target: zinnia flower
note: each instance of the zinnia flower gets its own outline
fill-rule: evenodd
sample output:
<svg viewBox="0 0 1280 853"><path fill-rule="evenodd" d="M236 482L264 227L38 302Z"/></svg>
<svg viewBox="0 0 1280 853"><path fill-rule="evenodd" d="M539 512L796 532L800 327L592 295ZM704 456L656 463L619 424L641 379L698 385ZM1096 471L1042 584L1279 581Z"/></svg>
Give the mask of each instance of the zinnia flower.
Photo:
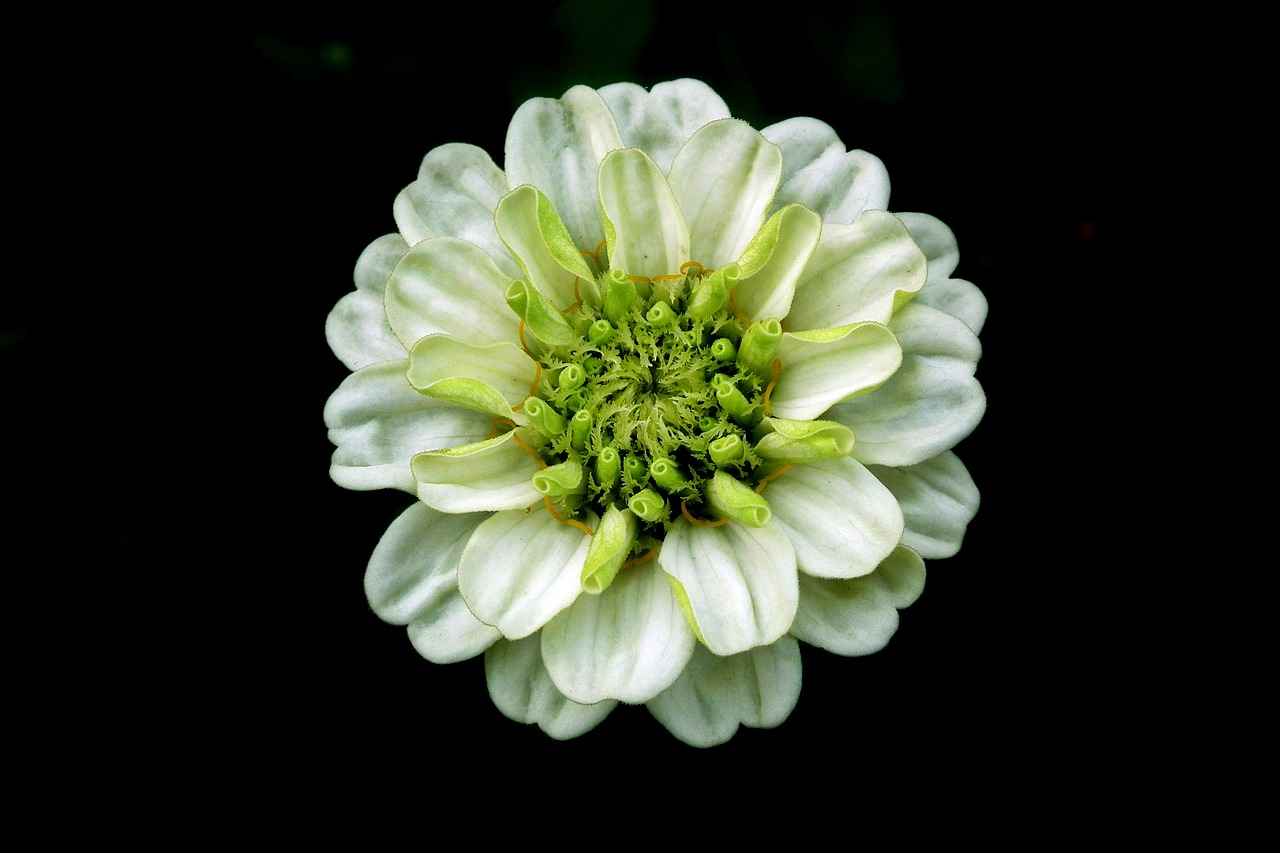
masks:
<svg viewBox="0 0 1280 853"><path fill-rule="evenodd" d="M950 277L959 259L953 233L930 215L888 213L888 175L877 157L845 147L828 124L799 117L757 131L741 120L701 81L679 80L653 86L572 87L561 99L532 99L519 108L509 126L502 169L478 146L451 143L432 150L393 207L399 232L374 240L356 264L356 290L339 301L328 320L328 342L352 372L327 403L335 482L352 489L398 488L417 496L375 548L365 578L370 605L383 620L404 625L420 654L440 664L483 654L490 694L502 713L564 739L589 731L620 703L643 704L675 736L696 746L724 742L742 725L780 725L799 699L802 642L846 656L882 648L925 583L924 559L953 555L979 502L973 480L950 449L976 426L986 406L975 372L986 302L973 284Z"/></svg>

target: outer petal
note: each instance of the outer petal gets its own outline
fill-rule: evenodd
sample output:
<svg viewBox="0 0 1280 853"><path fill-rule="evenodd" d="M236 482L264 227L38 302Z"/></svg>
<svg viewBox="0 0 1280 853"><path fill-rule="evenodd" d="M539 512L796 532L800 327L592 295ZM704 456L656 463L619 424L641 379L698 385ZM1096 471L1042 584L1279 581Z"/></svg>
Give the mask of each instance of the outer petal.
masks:
<svg viewBox="0 0 1280 853"><path fill-rule="evenodd" d="M730 740L740 723L754 728L770 728L781 724L794 708L800 694L802 667L798 644L791 636L784 636L772 644L728 657L719 657L699 646L677 683L647 704L650 711L673 735L692 746L709 747Z"/></svg>
<svg viewBox="0 0 1280 853"><path fill-rule="evenodd" d="M838 654L853 656L874 653L886 645L898 626L897 610L908 606L918 598L924 587L925 565L920 556L906 547L899 547L869 576L851 579L822 579L804 575L800 577L801 601L792 632L800 640Z"/></svg>
<svg viewBox="0 0 1280 853"><path fill-rule="evenodd" d="M788 536L778 524L753 529L733 522L719 527L695 526L680 518L669 530L658 557L661 567L680 584L680 591L702 641L717 655L730 655L773 642L788 630L795 613L798 592L795 551Z"/></svg>
<svg viewBox="0 0 1280 853"><path fill-rule="evenodd" d="M517 320L505 303L504 294L511 280L480 247L452 238L426 239L412 248L396 267L386 287L385 308L392 329L406 349L426 335L444 334L478 343L503 342L517 343Z"/></svg>
<svg viewBox="0 0 1280 853"><path fill-rule="evenodd" d="M711 88L701 81L690 79L680 79L657 84L648 91L633 83L621 83L605 86L598 91L614 117L625 146L644 149L664 173L669 172L677 151L698 128L712 121L731 116L727 105Z"/></svg>
<svg viewBox="0 0 1280 853"><path fill-rule="evenodd" d="M920 357L943 358L953 359L965 364L970 371L974 370L981 355L981 346L977 336L964 322L945 312L927 305L917 304L914 300L894 315L889 325L905 353Z"/></svg>
<svg viewBox="0 0 1280 853"><path fill-rule="evenodd" d="M907 228L913 239L925 255L928 265L927 282L931 284L948 279L957 267L959 259L959 251L953 231L941 221L932 215L920 213L897 213L896 215Z"/></svg>
<svg viewBox="0 0 1280 853"><path fill-rule="evenodd" d="M530 506L542 497L530 479L538 469L534 461L521 447L514 431L490 439L415 455L411 461L411 471L417 483L417 494L425 503L443 512L460 513L522 509Z"/></svg>
<svg viewBox="0 0 1280 853"><path fill-rule="evenodd" d="M599 595L581 595L542 629L542 654L549 673L559 689L572 700L588 704L611 698L634 704L647 702L674 682L688 662L696 642L664 572L653 562L623 570L608 588Z"/></svg>
<svg viewBox="0 0 1280 853"><path fill-rule="evenodd" d="M366 248L357 261L355 272L356 290L340 299L328 317L326 324L326 337L331 348L341 361L353 371L372 364L405 358L405 348L391 331L383 306L384 287L395 266L408 250L408 246L398 234L389 234L377 239Z"/></svg>
<svg viewBox="0 0 1280 853"><path fill-rule="evenodd" d="M979 492L966 468L956 455L948 451L916 465L899 468L872 466L870 470L894 495L902 509L905 520L903 544L913 549L926 559L951 557L958 551L968 524L976 514L979 504Z"/></svg>
<svg viewBox="0 0 1280 853"><path fill-rule="evenodd" d="M900 220L884 211L868 210L853 224L840 225L825 223L818 246L798 282L787 325L791 331L839 326L863 320L887 322L896 308L925 284L927 267L925 258Z"/></svg>
<svg viewBox="0 0 1280 853"><path fill-rule="evenodd" d="M397 225L410 246L430 237L454 237L476 245L513 276L516 272L494 228L493 213L497 202L508 190L506 177L483 149L468 144L452 143L437 147L428 153L422 162L417 180L404 189L396 199L393 210Z"/></svg>
<svg viewBox="0 0 1280 853"><path fill-rule="evenodd" d="M782 183L775 201L775 208L794 202L803 204L819 213L825 223L853 223L867 209L888 209L890 184L887 170L878 158L862 150L848 151L831 126L812 118L798 117L764 128L762 135L782 148L784 160Z"/></svg>
<svg viewBox="0 0 1280 853"><path fill-rule="evenodd" d="M988 304L985 295L973 284L965 280L955 278L933 284L927 285L918 296L916 301L939 309L965 322L976 335L982 331L988 311Z"/></svg>
<svg viewBox="0 0 1280 853"><path fill-rule="evenodd" d="M689 227L691 258L709 267L720 267L737 260L764 222L777 186L782 167L782 153L747 124L736 119L723 119L701 127L678 152L670 171L670 183Z"/></svg>
<svg viewBox="0 0 1280 853"><path fill-rule="evenodd" d="M346 488L362 490L396 488L413 493L417 488L409 465L415 453L481 440L492 430L491 417L468 411L425 397L413 390L406 377L408 362L403 360L372 365L353 373L336 390L326 403L325 418L330 440L336 447L330 473L335 482Z"/></svg>
<svg viewBox="0 0 1280 853"><path fill-rule="evenodd" d="M517 510L497 513L478 527L463 553L459 573L459 587L469 607L481 621L495 626L508 638L515 639L531 635L577 598L581 590L579 579L589 540L581 531L560 523L548 512L536 511L530 514Z"/></svg>
<svg viewBox="0 0 1280 853"><path fill-rule="evenodd" d="M915 299L917 303L932 306L962 320L977 334L981 332L987 313L987 300L979 289L967 281L950 278L958 263L959 253L954 235L949 227L931 215L919 213L897 213L898 217L904 224L925 255L928 265L927 282Z"/></svg>
<svg viewBox="0 0 1280 853"><path fill-rule="evenodd" d="M835 405L825 414L826 418L845 424L855 433L856 441L852 455L863 463L898 466L918 464L951 448L970 433L981 419L986 407L985 394L966 363L955 359L925 357L907 354L897 372L882 386L869 394Z"/></svg>
<svg viewBox="0 0 1280 853"><path fill-rule="evenodd" d="M690 240L688 228L667 180L654 162L640 149L628 149L610 153L602 162L599 176L601 209L604 217L610 268L623 270L629 274L648 277L676 273L689 256Z"/></svg>
<svg viewBox="0 0 1280 853"><path fill-rule="evenodd" d="M879 385L891 377L902 362L902 351L892 332L886 327L877 323L860 323L836 329L823 329L795 334L785 332L777 354L783 368L771 397L772 410L778 417L804 420L816 418L837 402Z"/></svg>
<svg viewBox="0 0 1280 853"><path fill-rule="evenodd" d="M535 98L525 102L517 111L509 126L506 142L506 170L509 188L529 183L546 193L563 220L574 243L581 249L592 250L604 237L598 209L597 173L600 162L609 151L625 147L609 109L598 93L584 86L574 86L560 99Z"/></svg>
<svg viewBox="0 0 1280 853"><path fill-rule="evenodd" d="M365 574L365 589L371 607L379 617L393 624L409 624L409 635L419 652L435 663L449 663L467 659L481 653L501 636L497 630L476 620L464 603L457 586L457 569L464 546L477 526L488 514L447 515L416 501L391 524L374 551Z"/></svg>
<svg viewBox="0 0 1280 853"><path fill-rule="evenodd" d="M524 724L536 724L551 737L561 740L577 737L598 725L618 704L612 700L593 705L582 705L572 702L555 687L542 663L539 638L535 635L518 641L500 640L485 653L485 670L490 696L496 707L507 717Z"/></svg>
<svg viewBox="0 0 1280 853"><path fill-rule="evenodd" d="M811 575L829 578L850 578L869 574L892 552L902 539L904 524L903 512L893 493L855 459L846 458L814 464L796 464L768 486L768 497L775 521L788 533L794 546L799 569Z"/></svg>

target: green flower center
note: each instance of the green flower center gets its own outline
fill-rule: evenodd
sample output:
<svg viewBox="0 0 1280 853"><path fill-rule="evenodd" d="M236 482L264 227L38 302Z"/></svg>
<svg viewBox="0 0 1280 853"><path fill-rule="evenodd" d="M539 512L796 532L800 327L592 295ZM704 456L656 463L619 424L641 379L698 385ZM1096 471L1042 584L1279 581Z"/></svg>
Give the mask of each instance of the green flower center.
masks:
<svg viewBox="0 0 1280 853"><path fill-rule="evenodd" d="M750 487L761 479L763 461L753 447L752 431L769 412L769 396L781 368L774 356L783 331L776 320L750 324L737 313L729 293L739 274L735 264L714 272L689 262L681 272L649 279L612 269L593 281L600 298L580 301L557 318L529 310L527 289L514 285L507 299L524 318L536 318L521 327L521 336L542 369L533 395L522 405L536 437L532 448L545 466L533 480L540 493L558 503L562 514L570 518L588 507L602 517L608 507L629 508L640 522L636 553L661 540L667 526L682 515L697 521L704 512L706 486L720 471Z"/></svg>

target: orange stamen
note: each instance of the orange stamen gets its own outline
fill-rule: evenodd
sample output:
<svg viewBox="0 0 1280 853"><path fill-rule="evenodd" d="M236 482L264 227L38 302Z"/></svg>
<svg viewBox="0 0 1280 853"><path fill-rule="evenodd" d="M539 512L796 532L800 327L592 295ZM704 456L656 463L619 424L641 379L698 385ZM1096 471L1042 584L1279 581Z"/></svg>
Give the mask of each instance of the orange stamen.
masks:
<svg viewBox="0 0 1280 853"><path fill-rule="evenodd" d="M703 266L698 262L690 260L682 264L679 269L680 274L682 275L686 273L688 269L695 267L701 273L705 272Z"/></svg>
<svg viewBox="0 0 1280 853"><path fill-rule="evenodd" d="M547 463L516 433L512 432L511 434L516 443L537 462L540 467L544 469L548 467Z"/></svg>
<svg viewBox="0 0 1280 853"><path fill-rule="evenodd" d="M642 276L628 275L627 278L632 281L638 283L650 283L653 281L648 277Z"/></svg>
<svg viewBox="0 0 1280 853"><path fill-rule="evenodd" d="M694 518L688 511L684 498L681 501L681 510L683 517L696 526L715 527L724 526L730 519L726 517L717 521L707 521Z"/></svg>
<svg viewBox="0 0 1280 853"><path fill-rule="evenodd" d="M542 365L535 361L535 376L529 393L525 400L513 408L513 411L518 411L523 408L528 398L534 396L536 392L541 379L542 371Z"/></svg>
<svg viewBox="0 0 1280 853"><path fill-rule="evenodd" d="M520 319L518 326L518 336L522 349L528 354L530 354L524 336L525 322Z"/></svg>
<svg viewBox="0 0 1280 853"><path fill-rule="evenodd" d="M498 417L493 420L490 434L487 436L486 440L490 440L498 435L498 427L500 423L508 424L513 430L518 426L513 420L503 417Z"/></svg>
<svg viewBox="0 0 1280 853"><path fill-rule="evenodd" d="M763 407L767 416L772 414L770 397L773 390L776 385L781 369L781 363L779 359L775 359L773 363L772 375L764 393L762 401Z"/></svg>
<svg viewBox="0 0 1280 853"><path fill-rule="evenodd" d="M666 274L653 277L651 281L655 282L662 281L679 280L683 278L683 275L675 274Z"/></svg>
<svg viewBox="0 0 1280 853"><path fill-rule="evenodd" d="M594 532L584 524L575 519L562 517L554 510L549 497L544 497L544 502L548 511L557 522L579 529L589 536L594 536Z"/></svg>
<svg viewBox="0 0 1280 853"><path fill-rule="evenodd" d="M567 315L577 308L582 305L582 300L579 289L580 276L576 276L573 285L573 292L577 301L565 309L561 309L561 313Z"/></svg>
<svg viewBox="0 0 1280 853"><path fill-rule="evenodd" d="M659 546L655 545L645 554L637 558L634 558L625 562L620 566L619 571L638 565L642 564L652 559L659 552Z"/></svg>
<svg viewBox="0 0 1280 853"><path fill-rule="evenodd" d="M795 463L787 463L771 474L765 477L759 482L754 490L756 494L761 494L767 484L778 477L790 468Z"/></svg>

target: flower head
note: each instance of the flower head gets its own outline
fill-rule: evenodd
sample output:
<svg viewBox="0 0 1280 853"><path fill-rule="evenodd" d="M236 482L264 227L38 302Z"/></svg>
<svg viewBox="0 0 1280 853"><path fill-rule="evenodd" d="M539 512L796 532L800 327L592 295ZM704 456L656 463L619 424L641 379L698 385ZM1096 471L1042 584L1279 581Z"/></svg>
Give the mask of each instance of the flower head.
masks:
<svg viewBox="0 0 1280 853"><path fill-rule="evenodd" d="M560 99L533 99L520 107L509 126L503 169L479 148L458 143L435 148L393 206L398 232L375 240L356 263L356 290L337 304L326 327L333 351L353 371L326 406L336 482L354 489L399 488L419 498L386 530L365 574L369 602L382 619L407 626L412 643L429 660L448 663L484 653L491 696L503 713L565 739L594 728L619 702L644 705L679 739L702 746L727 741L741 724L767 728L782 723L798 699L801 641L847 656L877 651L897 628L897 613L924 589L924 559L953 555L979 502L971 477L950 449L975 427L986 405L974 374L986 304L977 287L950 277L959 259L951 231L930 215L888 213L888 177L879 159L847 149L828 125L806 117L756 130L733 117L715 92L696 80L676 80L646 90L632 84L572 88Z"/></svg>

